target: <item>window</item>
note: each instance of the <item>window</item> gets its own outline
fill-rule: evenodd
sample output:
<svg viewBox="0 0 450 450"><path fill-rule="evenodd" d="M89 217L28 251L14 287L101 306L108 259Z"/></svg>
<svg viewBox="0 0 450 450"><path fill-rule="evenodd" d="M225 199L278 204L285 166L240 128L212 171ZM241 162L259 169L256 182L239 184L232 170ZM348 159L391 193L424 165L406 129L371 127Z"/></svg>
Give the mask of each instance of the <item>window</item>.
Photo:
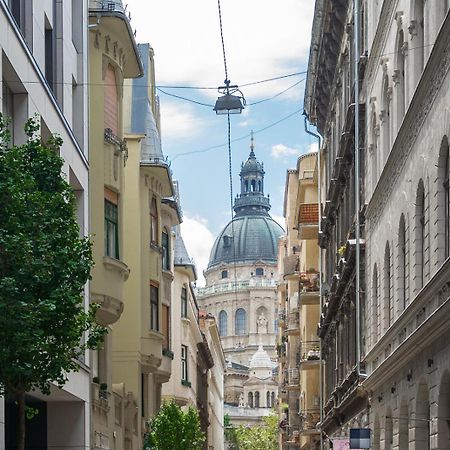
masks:
<svg viewBox="0 0 450 450"><path fill-rule="evenodd" d="M154 244L158 245L158 213L157 208L156 197L153 196L151 201L150 210L150 224L151 228L150 233L150 242Z"/></svg>
<svg viewBox="0 0 450 450"><path fill-rule="evenodd" d="M414 24L412 44L411 44L414 51L414 55L415 63L414 63L416 74L416 83L417 83L422 72L424 65L424 56L425 52L424 45L425 44L424 39L424 0L415 0L414 9Z"/></svg>
<svg viewBox="0 0 450 450"><path fill-rule="evenodd" d="M170 350L170 309L168 305L163 304L162 307L161 314L162 312L162 317L161 332L164 338L163 345L163 349Z"/></svg>
<svg viewBox="0 0 450 450"><path fill-rule="evenodd" d="M378 309L378 276L377 265L375 264L373 269L372 284L372 323L373 331L372 336L373 334L373 345L376 343L379 337L379 317L380 317Z"/></svg>
<svg viewBox="0 0 450 450"><path fill-rule="evenodd" d="M397 119L397 128L398 130L403 119L405 111L405 68L404 45L404 37L403 30L400 30L398 36L397 40L396 71L396 77L397 105L398 110Z"/></svg>
<svg viewBox="0 0 450 450"><path fill-rule="evenodd" d="M117 84L115 72L113 66L109 64L106 70L104 84L104 129L111 129L113 134L118 135L119 133L118 119L119 115L118 106L119 105L118 100Z"/></svg>
<svg viewBox="0 0 450 450"><path fill-rule="evenodd" d="M228 272L227 270L223 270L221 273L221 278L224 279L228 278Z"/></svg>
<svg viewBox="0 0 450 450"><path fill-rule="evenodd" d="M159 331L159 288L152 284L150 287L150 328L155 331Z"/></svg>
<svg viewBox="0 0 450 450"><path fill-rule="evenodd" d="M240 308L236 311L235 316L235 334L238 335L242 335L246 334L246 313L244 309Z"/></svg>
<svg viewBox="0 0 450 450"><path fill-rule="evenodd" d="M163 230L162 235L162 266L163 270L165 270L169 271L170 269L170 255L169 240L169 236L167 232Z"/></svg>
<svg viewBox="0 0 450 450"><path fill-rule="evenodd" d="M264 274L264 269L262 268L256 268L255 273L256 276L263 276Z"/></svg>
<svg viewBox="0 0 450 450"><path fill-rule="evenodd" d="M45 19L45 46L44 50L45 58L44 70L46 79L48 84L52 91L55 91L54 82L54 73L55 69L54 62L54 32L46 17Z"/></svg>
<svg viewBox="0 0 450 450"><path fill-rule="evenodd" d="M416 268L415 272L416 278L416 289L419 290L423 287L424 283L425 265L425 195L423 181L420 179L417 191L415 204L416 220L415 219L416 231L415 235L416 239L415 245L416 253L415 263L416 261Z"/></svg>
<svg viewBox="0 0 450 450"><path fill-rule="evenodd" d="M406 276L407 278L406 255L406 240L405 221L403 213L400 218L399 231L398 245L399 251L399 265L398 263L399 271L399 306L401 311L404 310L406 305L407 291Z"/></svg>
<svg viewBox="0 0 450 450"><path fill-rule="evenodd" d="M222 310L219 314L219 332L220 336L227 336L227 315L226 311Z"/></svg>
<svg viewBox="0 0 450 450"><path fill-rule="evenodd" d="M181 349L181 377L182 381L188 381L188 359L187 361L188 355L188 347L182 344Z"/></svg>
<svg viewBox="0 0 450 450"><path fill-rule="evenodd" d="M382 112L382 120L383 142L383 147L384 160L386 160L390 152L391 145L390 130L390 94L389 79L387 74L386 74L383 81L382 104L383 111Z"/></svg>
<svg viewBox="0 0 450 450"><path fill-rule="evenodd" d="M386 243L384 261L384 320L384 330L388 329L392 322L393 317L392 310L392 304L391 299L392 295L391 280L391 264L390 247L389 243Z"/></svg>
<svg viewBox="0 0 450 450"><path fill-rule="evenodd" d="M255 404L255 408L259 408L260 406L260 395L259 391L256 391L254 395Z"/></svg>
<svg viewBox="0 0 450 450"><path fill-rule="evenodd" d="M187 290L184 286L181 291L181 317L186 318L187 318L188 314L188 310L187 305L188 305L187 298Z"/></svg>
<svg viewBox="0 0 450 450"><path fill-rule="evenodd" d="M275 405L275 392L272 392L271 395L271 407L274 407Z"/></svg>
<svg viewBox="0 0 450 450"><path fill-rule="evenodd" d="M253 408L253 394L254 393L250 392L248 394L248 406L251 408Z"/></svg>
<svg viewBox="0 0 450 450"><path fill-rule="evenodd" d="M266 393L266 406L268 409L271 405L270 404L271 397L270 399L270 393L268 390Z"/></svg>
<svg viewBox="0 0 450 450"><path fill-rule="evenodd" d="M119 249L118 226L118 208L117 203L114 203L109 200L105 199L105 255L115 259L119 259ZM117 202L117 194L110 192L110 198L114 196Z"/></svg>
<svg viewBox="0 0 450 450"><path fill-rule="evenodd" d="M449 144L447 136L444 136L441 144L439 160L439 169L440 173L439 175L442 181L442 189L441 202L443 202L443 207L441 207L443 224L444 240L443 244L444 250L444 259L447 259L450 255L450 179Z"/></svg>

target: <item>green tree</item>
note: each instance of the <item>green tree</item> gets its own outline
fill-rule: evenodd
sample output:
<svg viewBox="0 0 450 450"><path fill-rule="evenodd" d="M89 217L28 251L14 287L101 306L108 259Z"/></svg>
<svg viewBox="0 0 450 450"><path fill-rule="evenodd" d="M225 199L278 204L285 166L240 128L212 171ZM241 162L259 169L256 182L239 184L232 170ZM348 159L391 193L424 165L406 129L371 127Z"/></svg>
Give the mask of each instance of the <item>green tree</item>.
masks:
<svg viewBox="0 0 450 450"><path fill-rule="evenodd" d="M272 414L263 418L265 424L260 426L251 426L253 427L240 426L235 429L236 448L240 450L278 450L278 435L279 431L278 424L278 417L276 414Z"/></svg>
<svg viewBox="0 0 450 450"><path fill-rule="evenodd" d="M154 450L200 450L205 440L205 436L201 429L199 416L197 410L190 406L185 412L172 401L163 403L158 413L149 423L149 431L146 438L144 448Z"/></svg>
<svg viewBox="0 0 450 450"><path fill-rule="evenodd" d="M96 347L106 331L95 323L95 307L85 311L83 291L92 267L91 244L88 238L81 238L75 216L75 199L71 187L61 176L63 161L57 154L62 143L61 138L54 136L44 145L38 135L39 127L35 119L29 119L25 126L27 141L22 146L11 146L7 120L0 113L0 368L0 393L15 397L18 409L18 425L17 444L18 450L23 450L25 446L25 416L33 412L26 409L24 393L38 389L48 396L52 383L62 387L67 380L68 372L80 370L78 360L87 349Z"/></svg>

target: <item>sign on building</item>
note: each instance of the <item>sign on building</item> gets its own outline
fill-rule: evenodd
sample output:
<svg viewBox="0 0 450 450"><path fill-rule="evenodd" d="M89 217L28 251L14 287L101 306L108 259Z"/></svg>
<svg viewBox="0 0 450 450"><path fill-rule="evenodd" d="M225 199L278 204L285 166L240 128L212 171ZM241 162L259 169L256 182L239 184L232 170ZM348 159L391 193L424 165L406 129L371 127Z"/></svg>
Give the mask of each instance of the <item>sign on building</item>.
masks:
<svg viewBox="0 0 450 450"><path fill-rule="evenodd" d="M350 429L350 449L371 449L370 429Z"/></svg>

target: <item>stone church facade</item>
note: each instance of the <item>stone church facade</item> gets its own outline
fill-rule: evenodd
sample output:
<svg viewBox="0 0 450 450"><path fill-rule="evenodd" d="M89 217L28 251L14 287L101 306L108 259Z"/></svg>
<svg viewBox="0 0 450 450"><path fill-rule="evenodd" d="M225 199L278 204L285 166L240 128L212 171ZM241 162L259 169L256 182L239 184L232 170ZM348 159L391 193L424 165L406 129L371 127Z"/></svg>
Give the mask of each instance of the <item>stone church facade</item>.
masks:
<svg viewBox="0 0 450 450"><path fill-rule="evenodd" d="M278 239L285 232L269 215L270 206L268 196L264 195L264 166L256 159L252 137L250 154L246 162L242 164L240 173L241 185L241 192L235 199L233 220L228 223L217 238L212 248L209 263L205 272L206 286L198 289L197 297L201 307L217 319L223 348L227 364L224 391L225 403L231 407L252 409L256 416L265 415L274 404L278 389L272 373L276 359L275 345L277 330L277 253ZM266 408L266 412L256 413L258 408Z"/></svg>

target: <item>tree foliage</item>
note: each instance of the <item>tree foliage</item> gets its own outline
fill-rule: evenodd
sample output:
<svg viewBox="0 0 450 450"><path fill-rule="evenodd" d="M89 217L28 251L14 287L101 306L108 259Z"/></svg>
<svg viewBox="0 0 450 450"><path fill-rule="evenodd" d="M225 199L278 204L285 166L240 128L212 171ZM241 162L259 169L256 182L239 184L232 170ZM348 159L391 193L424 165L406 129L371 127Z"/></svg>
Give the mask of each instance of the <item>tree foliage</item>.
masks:
<svg viewBox="0 0 450 450"><path fill-rule="evenodd" d="M234 429L232 433L230 433L230 441L234 444L234 448L241 450L278 450L278 418L276 414L272 414L263 418L264 422L264 425L256 426L240 426Z"/></svg>
<svg viewBox="0 0 450 450"><path fill-rule="evenodd" d="M84 288L92 267L91 244L88 238L81 237L75 215L75 199L72 189L62 176L63 159L57 155L63 141L55 135L44 145L38 133L39 125L35 119L29 119L24 127L28 140L21 146L11 146L6 119L0 113L0 362L0 392L23 397L25 392L37 389L49 395L52 382L62 387L66 381L68 372L79 370L78 358L83 355L86 349L96 347L106 330L95 323L95 308L86 311L84 305ZM88 337L83 344L84 333L88 331Z"/></svg>
<svg viewBox="0 0 450 450"><path fill-rule="evenodd" d="M163 403L158 413L149 423L149 430L144 447L153 450L200 450L205 440L205 436L201 429L199 416L197 410L190 406L185 412L172 401Z"/></svg>

